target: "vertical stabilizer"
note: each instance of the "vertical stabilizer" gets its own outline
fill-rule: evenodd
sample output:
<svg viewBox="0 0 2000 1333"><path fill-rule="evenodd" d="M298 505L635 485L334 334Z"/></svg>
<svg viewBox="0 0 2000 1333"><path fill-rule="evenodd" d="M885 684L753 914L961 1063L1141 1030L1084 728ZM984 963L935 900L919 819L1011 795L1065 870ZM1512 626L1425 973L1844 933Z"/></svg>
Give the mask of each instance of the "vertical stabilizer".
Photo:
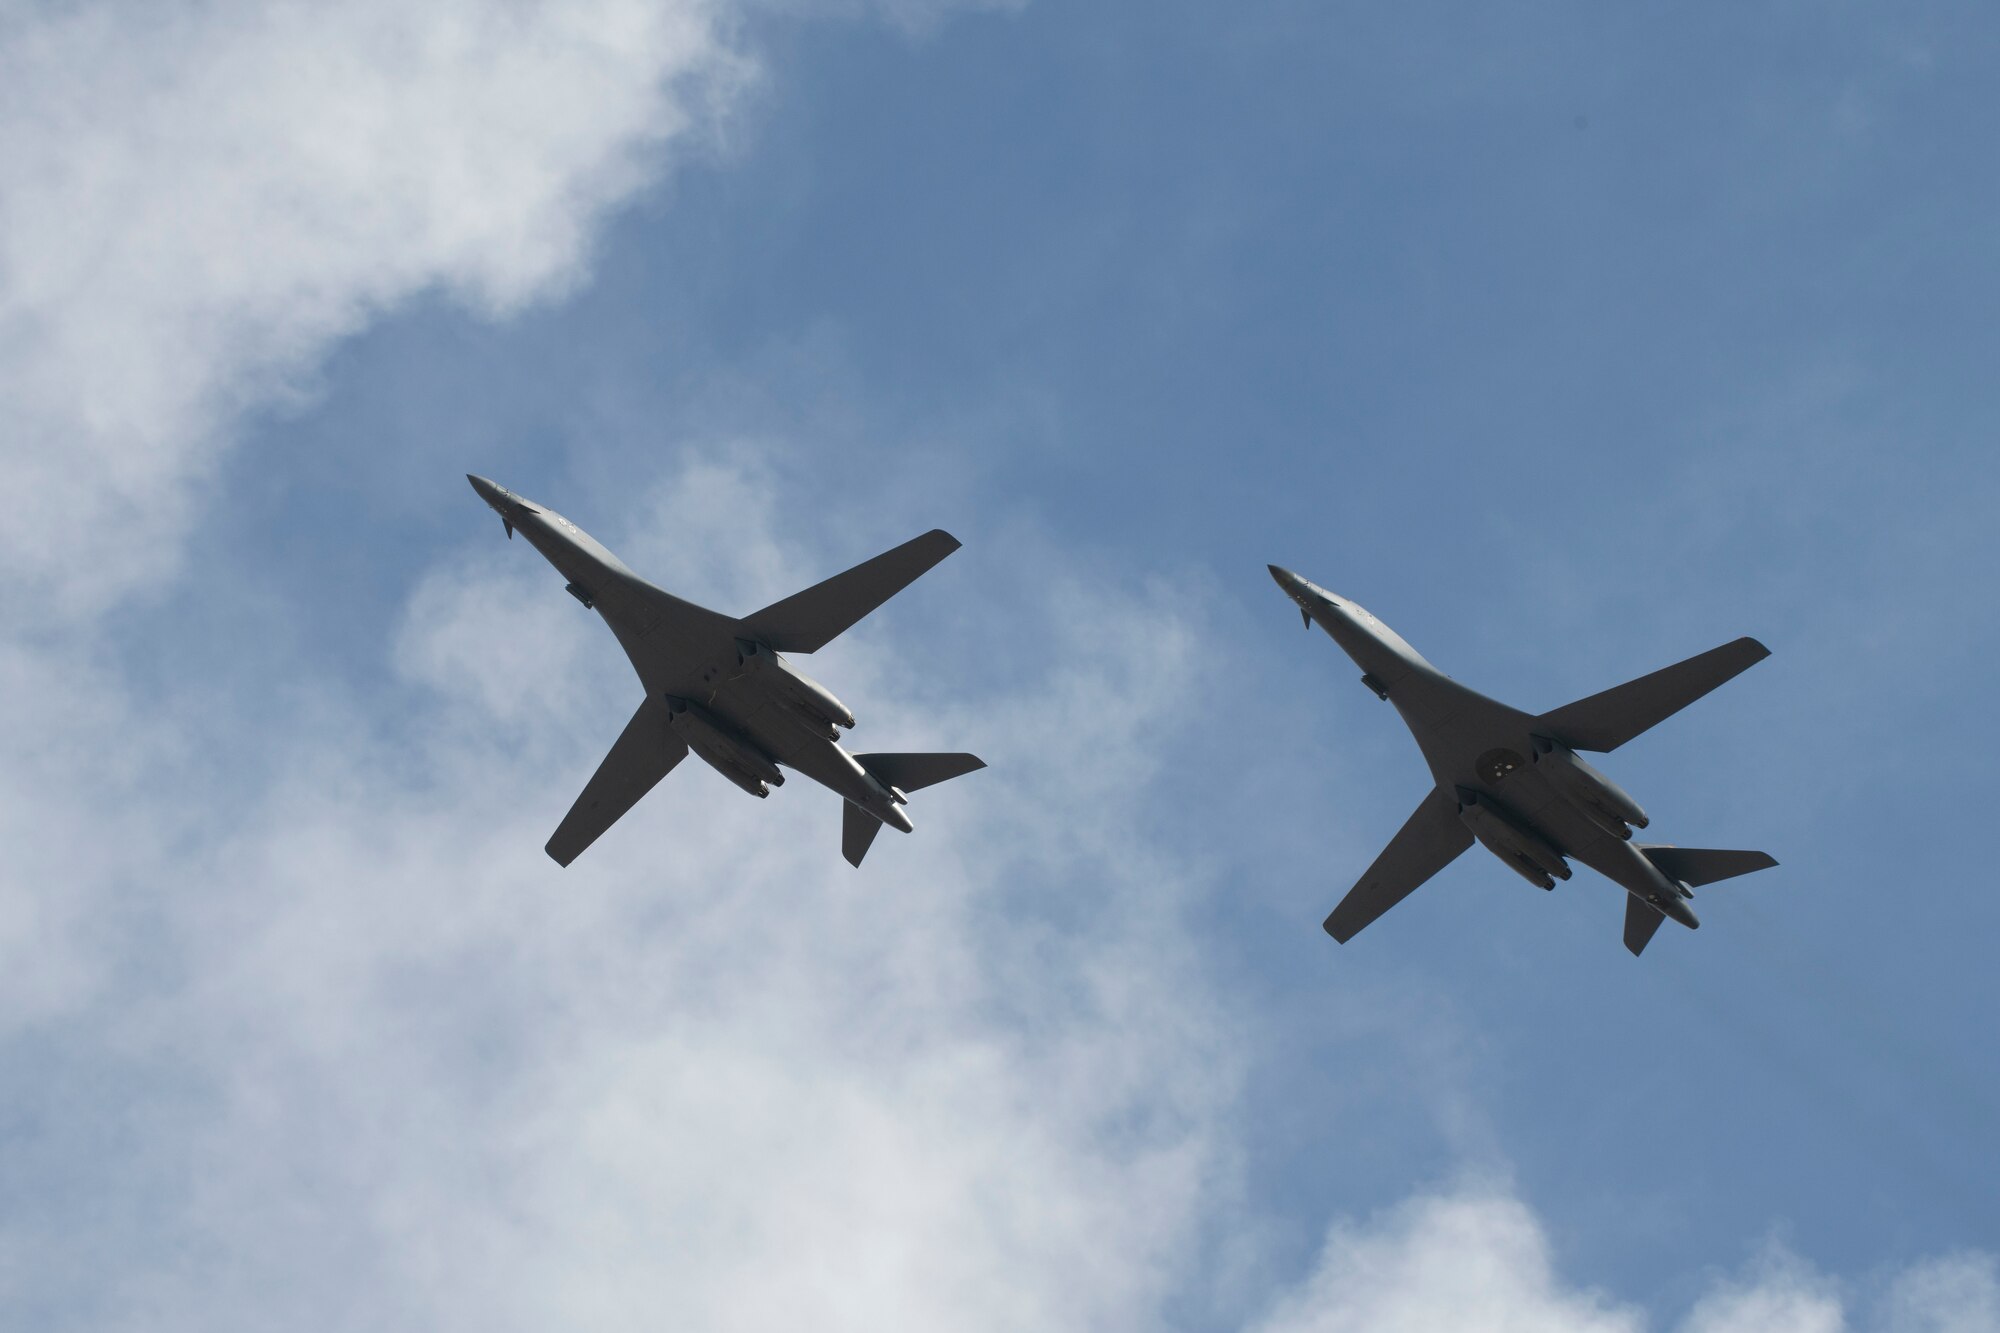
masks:
<svg viewBox="0 0 2000 1333"><path fill-rule="evenodd" d="M1665 918L1664 914L1642 899L1628 893L1623 937L1625 946L1635 957L1641 954Z"/></svg>
<svg viewBox="0 0 2000 1333"><path fill-rule="evenodd" d="M843 803L843 855L850 864L858 868L877 834L883 826L880 820L849 800Z"/></svg>

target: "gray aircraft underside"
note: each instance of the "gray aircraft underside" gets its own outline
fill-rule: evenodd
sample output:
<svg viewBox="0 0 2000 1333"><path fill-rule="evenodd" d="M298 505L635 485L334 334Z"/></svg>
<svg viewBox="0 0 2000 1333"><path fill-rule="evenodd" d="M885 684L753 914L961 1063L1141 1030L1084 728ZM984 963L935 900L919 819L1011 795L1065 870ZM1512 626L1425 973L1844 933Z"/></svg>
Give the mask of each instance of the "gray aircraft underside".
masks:
<svg viewBox="0 0 2000 1333"><path fill-rule="evenodd" d="M843 854L856 867L884 823L908 833L907 793L984 767L983 761L966 753L849 753L839 744L840 730L854 726L854 715L837 698L786 660L783 653L809 654L822 647L958 548L958 540L937 529L740 620L674 597L646 582L568 519L478 476L467 474L476 493L501 516L509 537L520 533L568 580L567 591L605 619L645 687L645 698L545 847L550 857L566 867L692 751L743 790L761 798L784 782L783 768L801 773L844 797Z"/></svg>
<svg viewBox="0 0 2000 1333"><path fill-rule="evenodd" d="M1542 715L1530 715L1485 697L1442 674L1372 613L1274 564L1270 575L1299 607L1307 625L1317 624L1363 669L1363 684L1394 705L1420 747L1436 784L1380 855L1324 922L1326 931L1343 944L1478 841L1524 878L1547 890L1570 877L1569 858L1596 870L1628 891L1624 944L1637 956L1668 917L1692 929L1700 924L1687 904L1695 887L1777 864L1764 852L1672 847L1633 842L1632 827L1647 828L1648 817L1626 793L1575 753L1611 751L1769 655L1765 646L1747 637Z"/></svg>

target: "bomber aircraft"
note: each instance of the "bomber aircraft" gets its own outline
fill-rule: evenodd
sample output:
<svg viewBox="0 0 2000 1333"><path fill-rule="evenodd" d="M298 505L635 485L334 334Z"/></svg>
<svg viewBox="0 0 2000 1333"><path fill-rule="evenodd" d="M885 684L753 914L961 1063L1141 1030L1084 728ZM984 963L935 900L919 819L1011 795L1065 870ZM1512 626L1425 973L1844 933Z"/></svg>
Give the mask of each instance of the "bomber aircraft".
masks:
<svg viewBox="0 0 2000 1333"><path fill-rule="evenodd" d="M1610 752L1769 655L1767 648L1749 636L1537 717L1482 696L1445 676L1366 609L1274 564L1270 575L1298 606L1308 629L1316 623L1363 669L1362 684L1395 706L1422 750L1436 785L1323 925L1343 944L1464 852L1476 839L1524 878L1546 890L1572 875L1566 857L1582 862L1627 890L1624 945L1638 956L1666 917L1693 929L1700 924L1687 904L1697 886L1774 866L1776 860L1761 851L1685 848L1631 841L1633 827L1647 828L1648 816L1624 791L1575 752Z"/></svg>
<svg viewBox="0 0 2000 1333"><path fill-rule="evenodd" d="M857 867L883 824L908 832L907 793L985 767L982 760L965 753L848 753L840 744L840 729L854 727L855 717L837 698L786 660L784 653L809 654L822 647L958 548L958 540L936 529L740 620L705 609L651 586L568 519L479 476L467 474L473 490L500 515L510 539L518 530L567 580L567 592L603 618L626 652L645 690L645 698L546 845L547 854L565 868L692 751L734 784L760 799L785 781L782 767L802 773L844 797L843 855Z"/></svg>

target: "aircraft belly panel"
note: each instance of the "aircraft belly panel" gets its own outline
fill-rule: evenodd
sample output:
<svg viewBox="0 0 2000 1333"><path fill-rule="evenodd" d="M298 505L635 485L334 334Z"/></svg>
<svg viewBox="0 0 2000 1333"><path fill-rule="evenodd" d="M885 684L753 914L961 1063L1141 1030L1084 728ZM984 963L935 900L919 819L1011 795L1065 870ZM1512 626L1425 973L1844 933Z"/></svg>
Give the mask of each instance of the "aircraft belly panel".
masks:
<svg viewBox="0 0 2000 1333"><path fill-rule="evenodd" d="M763 687L748 678L738 677L727 680L714 692L709 706L773 759L856 803L872 808L880 799L860 766L838 744L815 733L805 721Z"/></svg>
<svg viewBox="0 0 2000 1333"><path fill-rule="evenodd" d="M676 695L708 705L721 672L720 664L725 658L733 664L733 641L719 636L678 633L658 622L642 633L626 629L607 618L650 695Z"/></svg>
<svg viewBox="0 0 2000 1333"><path fill-rule="evenodd" d="M1602 840L1617 841L1574 809L1538 771L1524 763L1496 778L1480 775L1476 781L1467 781L1462 775L1457 783L1488 794L1565 855L1583 860L1582 849ZM1513 747L1495 746L1481 756L1496 752L1519 755Z"/></svg>
<svg viewBox="0 0 2000 1333"><path fill-rule="evenodd" d="M1595 871L1625 889L1650 901L1663 897L1678 901L1665 876L1630 843L1609 833L1577 809L1537 769L1525 767L1510 772L1497 780L1470 784L1502 803L1530 829L1566 857Z"/></svg>
<svg viewBox="0 0 2000 1333"><path fill-rule="evenodd" d="M740 676L725 680L707 693L708 706L733 724L774 758L784 761L813 736L795 717L766 691Z"/></svg>
<svg viewBox="0 0 2000 1333"><path fill-rule="evenodd" d="M863 808L873 811L884 803L858 763L836 743L816 737L808 737L806 743L795 750L785 761L787 765Z"/></svg>
<svg viewBox="0 0 2000 1333"><path fill-rule="evenodd" d="M1678 900L1678 890L1671 886L1664 875L1631 844L1599 831L1595 841L1571 852L1575 858L1620 886L1649 900L1661 895Z"/></svg>
<svg viewBox="0 0 2000 1333"><path fill-rule="evenodd" d="M1531 716L1499 703L1438 674L1414 674L1389 693L1440 784L1465 784L1473 775L1480 755L1503 746L1526 756L1532 754L1529 732L1534 721Z"/></svg>
<svg viewBox="0 0 2000 1333"><path fill-rule="evenodd" d="M1537 826L1546 830L1561 846L1570 846L1603 834L1596 826L1577 816L1572 806L1536 771L1525 770L1509 776L1508 784L1526 795L1524 812Z"/></svg>
<svg viewBox="0 0 2000 1333"><path fill-rule="evenodd" d="M775 759L792 767L805 771L802 760L814 743L827 744L824 740L813 735L786 713L774 706L767 705L744 719L742 725L746 734Z"/></svg>

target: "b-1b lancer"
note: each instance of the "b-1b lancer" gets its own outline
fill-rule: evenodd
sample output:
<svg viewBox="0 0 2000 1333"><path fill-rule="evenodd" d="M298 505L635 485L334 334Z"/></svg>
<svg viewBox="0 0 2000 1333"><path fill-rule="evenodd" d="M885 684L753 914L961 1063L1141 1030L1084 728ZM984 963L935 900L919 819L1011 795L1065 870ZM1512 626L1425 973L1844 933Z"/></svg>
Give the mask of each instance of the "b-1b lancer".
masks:
<svg viewBox="0 0 2000 1333"><path fill-rule="evenodd" d="M761 798L785 781L781 766L806 775L844 797L843 855L857 867L883 824L910 832L906 793L985 767L980 758L964 753L849 753L840 746L840 729L854 727L854 714L837 698L786 660L783 653L811 653L828 643L958 548L959 541L936 529L740 620L674 597L643 580L572 522L479 476L467 474L476 493L500 515L510 539L518 530L568 581L566 591L604 618L626 653L645 688L645 698L545 847L558 864L569 865L691 751L740 788Z"/></svg>
<svg viewBox="0 0 2000 1333"><path fill-rule="evenodd" d="M1421 748L1436 785L1323 925L1343 944L1478 841L1520 875L1546 890L1571 876L1566 857L1590 866L1628 891L1624 945L1638 956L1667 917L1691 928L1700 924L1687 904L1696 887L1777 864L1764 852L1673 847L1631 841L1633 827L1648 827L1647 815L1625 792L1575 753L1612 751L1769 655L1763 644L1747 637L1537 717L1484 697L1446 677L1366 609L1274 564L1269 573L1299 607L1309 629L1315 622L1363 669L1362 684L1395 706Z"/></svg>

